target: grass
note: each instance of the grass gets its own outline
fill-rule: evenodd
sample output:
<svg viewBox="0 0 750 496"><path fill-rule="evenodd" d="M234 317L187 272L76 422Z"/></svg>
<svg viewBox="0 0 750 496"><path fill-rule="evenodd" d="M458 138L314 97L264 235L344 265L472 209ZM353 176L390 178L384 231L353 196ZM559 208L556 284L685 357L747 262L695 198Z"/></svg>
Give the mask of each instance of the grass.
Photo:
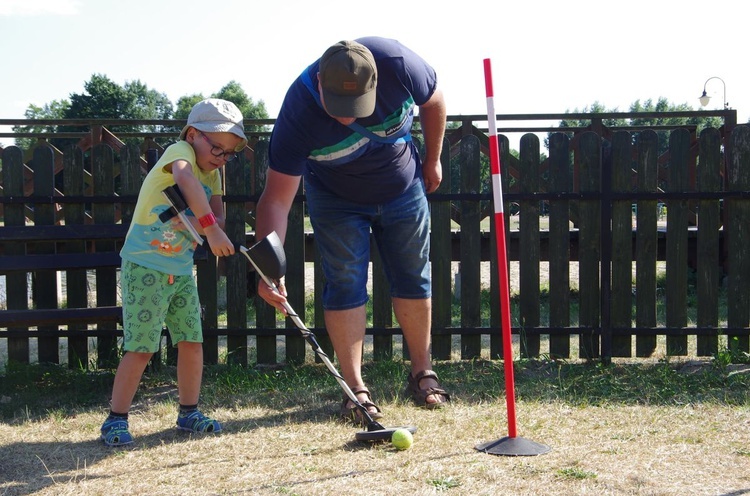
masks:
<svg viewBox="0 0 750 496"><path fill-rule="evenodd" d="M106 494L147 493L310 495L350 492L369 494L495 494L499 491L515 495L624 494L750 494L750 355L726 342L713 358L655 356L651 359L615 359L609 364L543 357L513 362L513 402L516 418L509 417L505 365L502 361L460 360L437 362L434 367L454 399L450 407L435 412L414 408L402 391L409 364L399 360L364 363L364 374L375 399L386 413L385 426L412 425L418 427L413 448L398 452L387 443L365 444L354 441L355 428L335 419L342 392L325 367L310 360L302 365L242 367L225 363L205 367L201 407L224 423L225 433L218 436L191 436L174 432L177 396L175 368L164 366L146 372L131 412L131 427L137 442L125 449L107 449L96 439L107 409L114 371L73 369L62 366L8 363L0 371L0 495ZM474 450L474 445L508 435L509 423L517 421L519 436L551 446L551 452L537 457L494 457ZM489 325L489 291L482 291L482 325ZM548 321L548 293L541 291L542 326ZM573 292L571 316L577 315L577 294ZM454 302L454 315L459 315L459 302ZM311 298L306 313L313 316Z"/></svg>
<svg viewBox="0 0 750 496"><path fill-rule="evenodd" d="M494 457L472 449L476 444L508 435L504 363L484 360L437 362L434 368L454 397L451 407L434 412L414 408L401 392L409 364L401 361L367 362L364 371L370 387L387 416L384 425L417 425L414 447L399 452L386 443L364 444L354 441L355 428L341 424L334 416L342 392L323 365L312 362L297 366L243 368L231 365L209 366L204 373L202 408L224 422L224 435L197 437L175 433L176 373L170 366L146 372L130 416L136 443L127 449L107 449L96 438L105 414L114 371L93 372L48 365L7 364L0 385L0 494L117 494L128 493L171 494L188 491L198 494L328 494L339 491L388 494L493 494L501 487L509 494L744 494L750 487L750 366L734 364L720 365L717 360L620 361L607 365L558 360L518 360L513 364L516 409L520 436L551 446L551 452L537 457Z"/></svg>
<svg viewBox="0 0 750 496"><path fill-rule="evenodd" d="M513 364L518 400L532 402L562 402L577 407L617 405L678 405L696 402L734 406L750 406L750 378L745 374L730 374L739 364L721 366L716 360L686 361L665 360L649 363L621 362L613 365L591 364L558 360L519 360ZM53 411L71 411L77 408L100 407L110 392L114 370L94 372L54 365L9 363L5 369L0 394L5 400L0 405L0 419L7 422L42 418ZM215 405L236 403L238 398L251 398L253 402L274 410L305 401L310 394L333 400L342 394L339 387L323 365L311 362L302 365L246 368L233 364L209 366L205 368L203 402ZM469 360L436 363L435 368L445 383L459 384L462 401L478 404L495 399L504 392L504 365L501 361ZM400 385L407 373L407 363L396 360L366 363L365 370L369 385L386 401L398 401L401 391L393 385ZM173 387L176 379L171 366L145 372L140 394L146 399L151 392ZM697 370L686 371L698 365Z"/></svg>

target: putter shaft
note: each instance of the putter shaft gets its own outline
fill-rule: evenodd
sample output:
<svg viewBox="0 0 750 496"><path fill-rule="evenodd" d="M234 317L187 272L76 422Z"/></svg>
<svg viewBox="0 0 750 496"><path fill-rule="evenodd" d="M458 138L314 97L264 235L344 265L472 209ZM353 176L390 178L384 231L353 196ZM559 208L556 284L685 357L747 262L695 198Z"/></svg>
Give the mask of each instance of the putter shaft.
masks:
<svg viewBox="0 0 750 496"><path fill-rule="evenodd" d="M368 431L383 430L385 428L374 420L365 407L361 403L341 375L334 366L327 355L322 349L318 343L314 333L308 329L288 302L284 301L283 306L289 316L311 346L313 350L320 358L326 366L329 372L337 381L349 399L362 413L366 420L368 425ZM250 255L249 250L243 246L239 246L239 251L245 256L255 269L262 279L275 293L279 293L278 288L273 280L266 276Z"/></svg>

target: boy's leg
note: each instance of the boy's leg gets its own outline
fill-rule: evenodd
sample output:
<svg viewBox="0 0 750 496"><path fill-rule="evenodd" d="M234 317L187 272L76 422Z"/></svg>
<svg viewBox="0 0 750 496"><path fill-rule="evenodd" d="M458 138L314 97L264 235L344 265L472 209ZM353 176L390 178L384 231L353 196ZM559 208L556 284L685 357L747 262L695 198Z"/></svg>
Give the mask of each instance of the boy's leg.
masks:
<svg viewBox="0 0 750 496"><path fill-rule="evenodd" d="M165 320L173 341L178 349L177 360L177 371L178 393L180 408L177 420L177 429L193 432L220 432L222 428L219 422L206 416L198 410L198 405L202 381L203 365L203 343L202 326L200 318L200 304L194 278L190 276L175 276L173 283L175 292Z"/></svg>
<svg viewBox="0 0 750 496"><path fill-rule="evenodd" d="M121 270L121 280L123 300L123 328L125 353L118 367L113 384L110 414L102 425L101 436L106 445L113 446L127 445L133 441L129 432L127 416L144 371L154 353L158 350L160 345L164 314L168 305L168 295L167 286L169 279L167 275L125 260Z"/></svg>
<svg viewBox="0 0 750 496"><path fill-rule="evenodd" d="M144 371L154 353L126 352L119 365L115 376L112 393L111 408L112 412L127 413L130 409L131 405Z"/></svg>
<svg viewBox="0 0 750 496"><path fill-rule="evenodd" d="M153 353L126 352L119 365L116 373L113 386L110 413L101 427L101 438L107 446L123 446L133 443L133 438L129 431L128 414L143 373Z"/></svg>
<svg viewBox="0 0 750 496"><path fill-rule="evenodd" d="M202 380L203 362L203 350L202 343L190 342L183 341L177 344L178 351L177 368L177 376L179 401L181 405L197 405L199 399Z"/></svg>

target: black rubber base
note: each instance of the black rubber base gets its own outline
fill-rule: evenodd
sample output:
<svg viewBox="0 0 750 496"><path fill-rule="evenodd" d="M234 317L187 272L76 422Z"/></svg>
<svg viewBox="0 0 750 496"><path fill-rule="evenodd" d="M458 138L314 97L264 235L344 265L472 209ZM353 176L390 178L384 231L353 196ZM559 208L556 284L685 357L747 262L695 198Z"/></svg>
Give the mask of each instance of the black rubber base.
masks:
<svg viewBox="0 0 750 496"><path fill-rule="evenodd" d="M417 428L413 426L405 426L401 427L391 427L368 431L360 431L355 434L355 439L358 441L366 441L370 442L379 441L386 441L390 442L392 436L395 431L399 429L405 429L414 434L417 430Z"/></svg>
<svg viewBox="0 0 750 496"><path fill-rule="evenodd" d="M509 437L505 437L475 446L476 450L484 452L488 454L508 456L533 456L543 454L548 452L552 449L548 446L518 437L513 438Z"/></svg>

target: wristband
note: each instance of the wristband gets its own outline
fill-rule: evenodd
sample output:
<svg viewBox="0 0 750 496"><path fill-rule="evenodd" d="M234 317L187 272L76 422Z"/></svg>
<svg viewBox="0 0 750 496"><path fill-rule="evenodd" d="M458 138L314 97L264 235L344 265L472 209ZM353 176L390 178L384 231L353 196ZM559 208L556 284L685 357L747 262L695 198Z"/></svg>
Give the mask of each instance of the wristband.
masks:
<svg viewBox="0 0 750 496"><path fill-rule="evenodd" d="M217 223L216 217L213 213L209 213L204 216L199 218L199 222L202 228L206 228Z"/></svg>

